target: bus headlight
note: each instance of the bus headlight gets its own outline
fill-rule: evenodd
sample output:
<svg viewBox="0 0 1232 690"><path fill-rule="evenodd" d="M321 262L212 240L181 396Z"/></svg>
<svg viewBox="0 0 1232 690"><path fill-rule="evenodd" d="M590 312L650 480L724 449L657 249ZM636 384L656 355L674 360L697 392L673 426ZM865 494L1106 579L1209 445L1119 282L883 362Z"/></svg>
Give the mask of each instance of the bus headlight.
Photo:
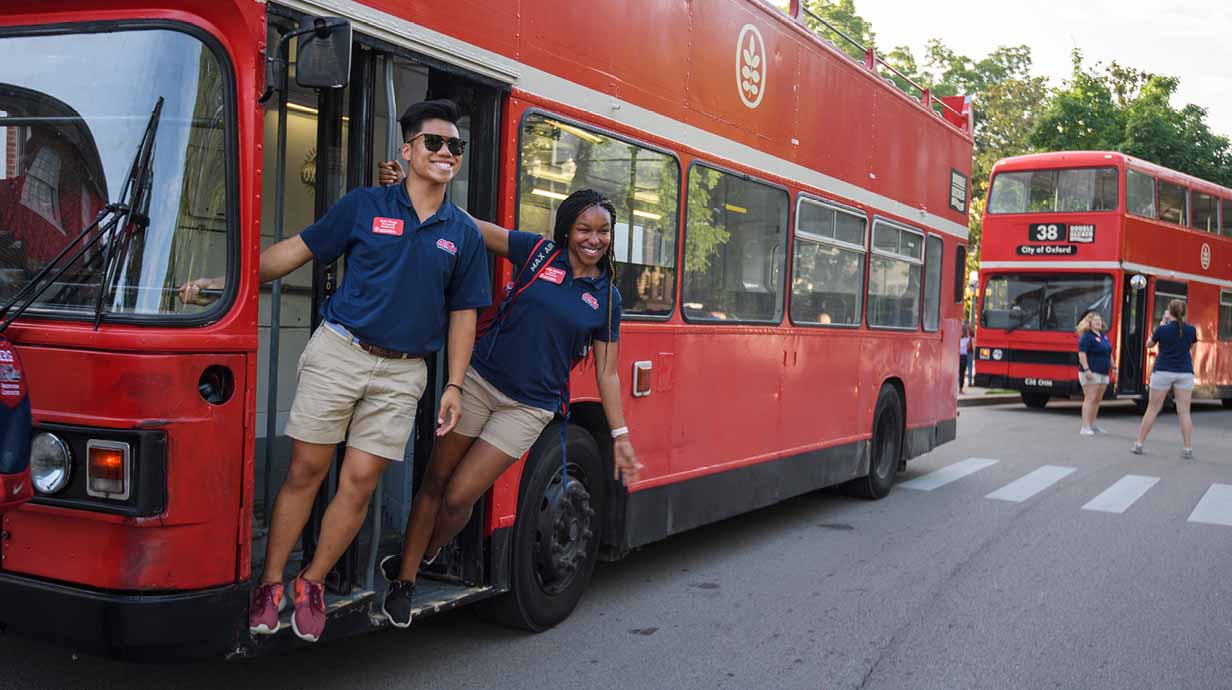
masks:
<svg viewBox="0 0 1232 690"><path fill-rule="evenodd" d="M71 479L72 455L69 447L65 441L55 434L44 432L36 435L31 444L30 469L33 487L42 495L52 495L64 489Z"/></svg>

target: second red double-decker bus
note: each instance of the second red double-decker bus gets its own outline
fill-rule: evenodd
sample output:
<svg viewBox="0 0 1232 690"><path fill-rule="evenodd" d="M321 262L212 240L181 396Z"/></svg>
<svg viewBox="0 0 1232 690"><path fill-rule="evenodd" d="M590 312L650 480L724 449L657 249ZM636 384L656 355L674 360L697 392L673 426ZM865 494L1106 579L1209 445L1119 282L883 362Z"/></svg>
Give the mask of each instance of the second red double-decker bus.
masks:
<svg viewBox="0 0 1232 690"><path fill-rule="evenodd" d="M248 591L263 559L270 500L287 469L289 440L283 433L299 356L337 282L337 267L309 265L269 287L258 284L259 249L308 225L347 189L375 183L377 165L402 143L395 122L407 105L428 98L452 98L466 114L458 127L470 146L449 197L474 214L527 230L547 231L560 200L577 188L597 188L617 205L613 244L624 313L619 346L625 411L644 469L632 487L612 480L611 436L589 369L575 376L570 418L557 420L522 461L503 474L417 591L416 617L483 600L506 622L541 630L569 615L599 558L616 558L645 543L817 488L846 482L869 497L887 493L901 463L955 437L957 361L972 137L968 103L894 88L874 52L855 61L807 29L798 5L789 15L759 0L672 2L300 0L51 0L4 6L0 24L0 297L9 299L40 277L49 287L7 331L21 357L33 416L32 501L4 514L0 553L0 628L128 657L257 654L298 642L288 630L258 640L247 633ZM417 437L385 476L360 535L327 580L328 638L384 626L378 556L395 552L430 445L445 359L433 356ZM287 84L266 102L266 61L294 31L292 61L328 42L326 56L350 58L334 89L304 78L305 64L327 71L328 60L271 64ZM193 277L227 275L226 290L209 308L179 302L176 287ZM84 229L96 244L62 275L40 274ZM294 560L310 558L330 479ZM561 427L568 443L568 472L561 471ZM511 270L502 262L492 279L502 286Z"/></svg>
<svg viewBox="0 0 1232 690"><path fill-rule="evenodd" d="M1107 394L1145 400L1154 353L1144 345L1172 299L1186 300L1189 320L1200 333L1195 352L1195 398L1222 399L1225 405L1232 404L1232 190L1130 156L1111 152L1059 152L1007 158L994 165L984 220L980 275L979 326L976 353L976 385L1019 390L1026 405L1041 408L1053 397L1082 394L1078 381L1076 324L1088 311L1102 314L1113 340L1119 374Z"/></svg>

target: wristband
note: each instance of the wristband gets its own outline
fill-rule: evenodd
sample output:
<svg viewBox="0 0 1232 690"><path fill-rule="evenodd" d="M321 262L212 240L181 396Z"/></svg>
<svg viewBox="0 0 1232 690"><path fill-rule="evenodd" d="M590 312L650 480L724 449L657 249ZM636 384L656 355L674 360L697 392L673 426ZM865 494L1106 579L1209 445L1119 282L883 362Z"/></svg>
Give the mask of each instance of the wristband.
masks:
<svg viewBox="0 0 1232 690"><path fill-rule="evenodd" d="M461 385L454 383L450 382L445 384L444 388L447 389L450 387L454 387L458 389L460 394L463 393L463 389Z"/></svg>
<svg viewBox="0 0 1232 690"><path fill-rule="evenodd" d="M611 435L613 439L617 439L621 436L628 434L629 430L627 426L622 426L622 427L611 430Z"/></svg>

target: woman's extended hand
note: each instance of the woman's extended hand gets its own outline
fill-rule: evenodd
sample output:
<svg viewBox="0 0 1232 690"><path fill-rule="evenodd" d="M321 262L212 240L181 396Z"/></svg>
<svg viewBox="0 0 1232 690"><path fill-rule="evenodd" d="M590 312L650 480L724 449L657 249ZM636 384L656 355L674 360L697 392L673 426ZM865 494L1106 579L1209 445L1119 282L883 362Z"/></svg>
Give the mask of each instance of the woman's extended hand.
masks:
<svg viewBox="0 0 1232 690"><path fill-rule="evenodd" d="M378 171L378 184L382 186L391 185L400 182L403 176L403 172L401 166L395 161L386 161L377 163Z"/></svg>
<svg viewBox="0 0 1232 690"><path fill-rule="evenodd" d="M637 481L639 476L639 471L642 466L637 460L636 454L627 433L615 439L613 443L614 477L620 480L627 486Z"/></svg>
<svg viewBox="0 0 1232 690"><path fill-rule="evenodd" d="M205 290L219 291L225 287L225 279L220 277L202 278L187 282L179 287L179 298L185 304L208 305L216 301L217 297L204 295L201 293Z"/></svg>

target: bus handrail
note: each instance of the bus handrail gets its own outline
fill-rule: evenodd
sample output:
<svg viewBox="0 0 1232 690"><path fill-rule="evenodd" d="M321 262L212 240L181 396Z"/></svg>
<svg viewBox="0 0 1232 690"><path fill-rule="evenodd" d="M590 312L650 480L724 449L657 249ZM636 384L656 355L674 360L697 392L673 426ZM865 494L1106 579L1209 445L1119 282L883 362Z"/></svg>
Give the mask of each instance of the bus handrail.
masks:
<svg viewBox="0 0 1232 690"><path fill-rule="evenodd" d="M890 71L919 92L918 100L926 107L930 109L937 105L953 114L957 118L964 118L964 115L941 99L933 97L930 89L922 86L879 56L874 49L866 47L837 27L805 7L802 0L790 0L788 13L794 20L815 36L828 41L827 37L809 27L804 21L805 16L812 19L843 39L856 49L864 54L864 67L876 74L880 66ZM894 81L887 78L898 89L909 96L913 95Z"/></svg>

